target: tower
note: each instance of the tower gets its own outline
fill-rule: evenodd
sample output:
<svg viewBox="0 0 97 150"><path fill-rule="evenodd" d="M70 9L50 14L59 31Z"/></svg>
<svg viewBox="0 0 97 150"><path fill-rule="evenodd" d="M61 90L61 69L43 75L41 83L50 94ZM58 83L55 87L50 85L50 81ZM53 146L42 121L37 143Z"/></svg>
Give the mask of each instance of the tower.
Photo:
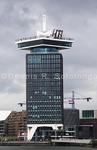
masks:
<svg viewBox="0 0 97 150"><path fill-rule="evenodd" d="M46 17L44 14L43 19L43 31L37 31L37 36L33 37L16 40L16 44L18 44L18 48L21 50L29 50L30 52L31 53L26 55L26 99L27 119L27 139L30 140L32 139L34 135L38 135L38 129L43 127L52 127L52 129L58 129L58 128L63 126L63 96L63 77L62 79L63 73L63 59L62 55L59 51L64 49L68 49L72 47L73 39L69 38L63 38L63 31L61 30L55 30L54 28L53 32L49 31L47 33L46 28Z"/></svg>

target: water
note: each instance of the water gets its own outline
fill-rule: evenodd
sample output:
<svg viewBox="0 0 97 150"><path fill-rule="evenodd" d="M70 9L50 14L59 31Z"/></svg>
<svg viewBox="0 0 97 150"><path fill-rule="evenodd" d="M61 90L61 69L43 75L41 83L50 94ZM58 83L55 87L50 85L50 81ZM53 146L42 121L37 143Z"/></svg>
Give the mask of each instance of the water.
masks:
<svg viewBox="0 0 97 150"><path fill-rule="evenodd" d="M80 147L64 146L0 146L0 150L94 150L94 148Z"/></svg>

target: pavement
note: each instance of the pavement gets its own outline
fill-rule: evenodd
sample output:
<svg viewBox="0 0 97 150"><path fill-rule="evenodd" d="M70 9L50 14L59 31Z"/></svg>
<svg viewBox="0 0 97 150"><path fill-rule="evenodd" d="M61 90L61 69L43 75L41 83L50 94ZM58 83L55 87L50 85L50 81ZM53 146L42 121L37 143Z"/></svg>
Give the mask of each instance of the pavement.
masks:
<svg viewBox="0 0 97 150"><path fill-rule="evenodd" d="M90 139L57 139L59 140L55 139L57 140L52 140L52 143L70 143L83 144L87 144L92 140Z"/></svg>

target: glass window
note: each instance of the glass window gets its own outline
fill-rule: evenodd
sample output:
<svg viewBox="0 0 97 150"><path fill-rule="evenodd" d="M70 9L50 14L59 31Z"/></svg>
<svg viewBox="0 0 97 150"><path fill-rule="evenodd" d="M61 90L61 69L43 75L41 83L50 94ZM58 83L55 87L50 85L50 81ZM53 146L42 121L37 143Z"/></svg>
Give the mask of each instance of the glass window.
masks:
<svg viewBox="0 0 97 150"><path fill-rule="evenodd" d="M32 56L29 55L28 58L28 63L32 63Z"/></svg>
<svg viewBox="0 0 97 150"><path fill-rule="evenodd" d="M20 48L30 46L44 44L55 45L58 46L56 45L60 46L58 45L63 46L71 47L72 46L72 42L58 41L56 41L52 40L54 41L50 40L45 40L41 39L41 40L34 41L19 43L18 46ZM46 52L48 49L48 48L44 48ZM36 52L37 50L39 48L36 48ZM42 47L41 49L43 49Z"/></svg>
<svg viewBox="0 0 97 150"><path fill-rule="evenodd" d="M85 118L94 118L94 110L83 110L82 113L82 117Z"/></svg>
<svg viewBox="0 0 97 150"><path fill-rule="evenodd" d="M27 108L30 118L31 116L32 122L30 120L29 123L43 123L43 118L45 123L53 123L55 118L56 117L57 117L59 121L56 122L61 122L61 117L62 119L61 113L62 101L61 96L62 84L61 86L62 81L61 79L59 80L55 80L54 77L58 78L59 77L60 77L62 71L61 71L60 67L62 67L61 61L59 62L56 61L61 59L58 57L62 55L59 54L51 54L53 55L47 54L40 54L42 55L36 54L28 54L28 56L30 55L33 57L30 57L30 62L33 62L28 65L27 63L28 75L31 77L27 78L27 101L28 103ZM41 75L42 73L47 74L47 79ZM34 79L34 75L37 75L37 80ZM35 116L33 121L32 117L33 115ZM41 60L45 60L45 62L43 61ZM36 119L35 121L35 117L37 117ZM40 119L39 117L41 117L41 121ZM56 56L56 55L57 55L57 59ZM30 70L29 68L30 66ZM45 119L46 117L46 121ZM28 61L28 58L27 59Z"/></svg>

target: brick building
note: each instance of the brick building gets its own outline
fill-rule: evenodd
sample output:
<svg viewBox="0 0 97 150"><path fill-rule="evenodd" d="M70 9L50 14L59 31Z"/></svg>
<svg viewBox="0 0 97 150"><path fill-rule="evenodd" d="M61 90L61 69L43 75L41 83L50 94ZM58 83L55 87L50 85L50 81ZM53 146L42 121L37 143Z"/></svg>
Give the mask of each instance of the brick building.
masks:
<svg viewBox="0 0 97 150"><path fill-rule="evenodd" d="M12 136L17 136L19 134L25 133L27 129L25 128L27 128L26 119L26 112L27 111L23 110L20 112L15 111L11 111L5 115L7 116L5 118L4 116L1 120L0 118L0 133L1 135ZM2 117L3 115L6 111L0 111L1 115Z"/></svg>
<svg viewBox="0 0 97 150"><path fill-rule="evenodd" d="M11 113L7 118L5 122L6 126L6 135L12 136L13 135L18 135L19 132L19 134L22 133L26 132L27 125L26 122L26 111L22 110L21 112L12 111Z"/></svg>
<svg viewBox="0 0 97 150"><path fill-rule="evenodd" d="M10 115L11 111L0 111L0 136L4 136L6 131L6 126L5 121L9 115Z"/></svg>
<svg viewBox="0 0 97 150"><path fill-rule="evenodd" d="M90 135L92 135L92 138L97 138L97 110L82 110L82 118L78 121L80 121L80 125L82 125L80 127L81 131L85 133L89 133L90 131ZM87 126L89 128L89 132L84 132L83 130L83 126L84 127Z"/></svg>

